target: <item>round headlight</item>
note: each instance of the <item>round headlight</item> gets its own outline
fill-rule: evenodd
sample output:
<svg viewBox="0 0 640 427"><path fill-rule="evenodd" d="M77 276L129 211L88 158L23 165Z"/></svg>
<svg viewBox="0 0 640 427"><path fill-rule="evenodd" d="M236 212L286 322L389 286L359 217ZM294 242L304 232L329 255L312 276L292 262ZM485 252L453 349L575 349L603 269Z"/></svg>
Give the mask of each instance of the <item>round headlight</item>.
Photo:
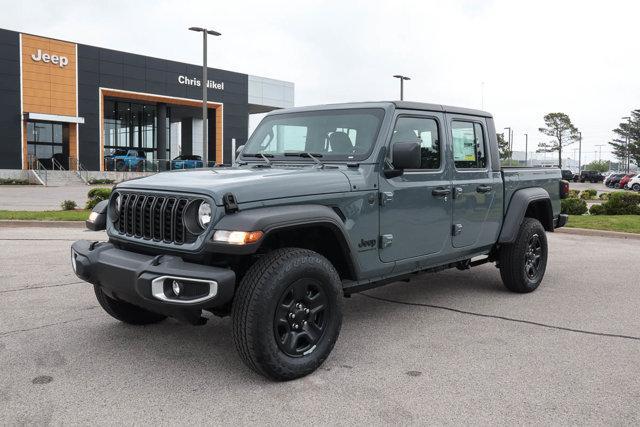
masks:
<svg viewBox="0 0 640 427"><path fill-rule="evenodd" d="M207 227L211 220L211 212L212 214L211 206L206 202L202 202L199 207L198 210L198 220L199 224L203 229Z"/></svg>

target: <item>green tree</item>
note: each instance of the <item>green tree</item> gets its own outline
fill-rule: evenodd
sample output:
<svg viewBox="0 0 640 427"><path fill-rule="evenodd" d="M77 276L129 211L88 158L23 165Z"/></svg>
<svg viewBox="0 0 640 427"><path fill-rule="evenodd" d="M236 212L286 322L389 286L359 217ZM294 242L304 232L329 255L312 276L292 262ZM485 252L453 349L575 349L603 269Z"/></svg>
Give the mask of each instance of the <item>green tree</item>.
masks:
<svg viewBox="0 0 640 427"><path fill-rule="evenodd" d="M539 132L554 139L546 143L540 143L537 152L558 152L558 166L562 168L562 151L564 147L577 141L579 137L578 129L574 126L567 114L558 112L556 113L549 113L544 116L545 127L539 128Z"/></svg>
<svg viewBox="0 0 640 427"><path fill-rule="evenodd" d="M610 170L610 163L609 161L601 160L594 160L585 166L585 170L597 171L598 172L602 173L607 171Z"/></svg>
<svg viewBox="0 0 640 427"><path fill-rule="evenodd" d="M505 160L511 158L512 154L512 152L509 148L509 144L507 140L505 138L504 133L497 133L497 140L499 148L500 159Z"/></svg>
<svg viewBox="0 0 640 427"><path fill-rule="evenodd" d="M628 171L627 159L633 161L636 165L640 165L640 109L636 109L630 113L630 120L625 120L620 123L617 128L612 131L617 135L609 144L612 146L612 154L624 164L624 169ZM627 145L627 138L630 140Z"/></svg>

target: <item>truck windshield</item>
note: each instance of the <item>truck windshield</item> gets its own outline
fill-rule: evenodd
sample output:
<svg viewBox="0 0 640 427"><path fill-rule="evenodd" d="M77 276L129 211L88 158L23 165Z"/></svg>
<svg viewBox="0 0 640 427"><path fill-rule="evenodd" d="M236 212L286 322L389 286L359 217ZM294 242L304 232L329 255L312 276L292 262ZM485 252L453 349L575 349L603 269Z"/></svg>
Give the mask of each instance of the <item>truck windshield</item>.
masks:
<svg viewBox="0 0 640 427"><path fill-rule="evenodd" d="M377 137L384 114L384 109L370 108L372 109L355 109L333 110L278 114L266 117L258 126L248 141L243 151L243 156L254 157L259 154L267 154L276 159L292 159L291 155L297 153L304 154L299 158L310 159L307 154L311 154L316 157L322 157L322 161L347 161L362 160L368 157L372 150Z"/></svg>

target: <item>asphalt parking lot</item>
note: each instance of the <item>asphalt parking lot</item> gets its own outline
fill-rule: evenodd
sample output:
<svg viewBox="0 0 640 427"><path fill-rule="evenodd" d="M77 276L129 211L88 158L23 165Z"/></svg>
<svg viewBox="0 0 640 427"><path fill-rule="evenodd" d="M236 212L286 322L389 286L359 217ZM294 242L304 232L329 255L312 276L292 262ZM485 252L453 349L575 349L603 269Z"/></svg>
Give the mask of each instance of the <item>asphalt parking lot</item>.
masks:
<svg viewBox="0 0 640 427"><path fill-rule="evenodd" d="M425 424L640 424L640 296L638 290L640 263L628 262L640 248L640 241L553 233L550 237L550 260L545 280L536 293L518 296L504 291L497 269L490 264L466 271L453 270L425 276L408 283L394 284L347 299L342 333L330 358L314 375L287 383L272 383L250 372L239 360L232 345L229 319L213 318L206 326L192 327L169 320L154 326L134 327L118 323L99 308L90 286L77 281L68 263L69 245L76 238L101 239L103 234L64 228L0 228L0 424L230 424Z"/></svg>

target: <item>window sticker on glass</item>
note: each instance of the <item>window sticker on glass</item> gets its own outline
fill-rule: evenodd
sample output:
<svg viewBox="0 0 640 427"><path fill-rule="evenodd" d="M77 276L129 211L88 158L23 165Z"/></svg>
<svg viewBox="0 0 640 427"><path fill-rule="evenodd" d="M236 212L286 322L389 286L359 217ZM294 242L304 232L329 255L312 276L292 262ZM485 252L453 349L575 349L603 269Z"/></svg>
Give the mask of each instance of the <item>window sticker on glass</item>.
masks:
<svg viewBox="0 0 640 427"><path fill-rule="evenodd" d="M473 126L471 123L454 123L452 131L453 138L454 156L454 161L475 161L476 157L475 136Z"/></svg>

